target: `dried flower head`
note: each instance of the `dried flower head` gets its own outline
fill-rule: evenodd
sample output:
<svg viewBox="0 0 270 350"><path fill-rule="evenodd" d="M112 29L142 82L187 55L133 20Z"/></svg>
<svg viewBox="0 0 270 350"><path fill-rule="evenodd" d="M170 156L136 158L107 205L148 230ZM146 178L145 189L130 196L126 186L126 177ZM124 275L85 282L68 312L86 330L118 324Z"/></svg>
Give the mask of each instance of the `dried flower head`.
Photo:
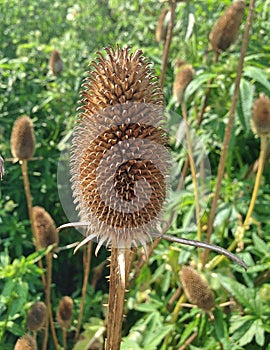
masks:
<svg viewBox="0 0 270 350"><path fill-rule="evenodd" d="M0 180L2 180L2 176L3 177L5 173L4 162L3 158L2 158L0 154Z"/></svg>
<svg viewBox="0 0 270 350"><path fill-rule="evenodd" d="M33 304L28 312L27 317L27 328L31 331L37 331L42 329L45 323L47 315L47 310L46 306L44 302L35 302L37 303Z"/></svg>
<svg viewBox="0 0 270 350"><path fill-rule="evenodd" d="M60 74L63 69L63 62L61 58L60 54L58 50L53 50L50 57L49 63L50 69L53 74L53 75L57 76Z"/></svg>
<svg viewBox="0 0 270 350"><path fill-rule="evenodd" d="M196 305L200 308L206 311L210 311L215 305L215 300L214 295L212 291L209 287L205 280L193 269L191 267L183 266L180 272L180 279L184 290L186 295L190 302Z"/></svg>
<svg viewBox="0 0 270 350"><path fill-rule="evenodd" d="M37 347L36 342L32 336L28 334L25 335L19 339L17 341L15 345L14 350L37 350Z"/></svg>
<svg viewBox="0 0 270 350"><path fill-rule="evenodd" d="M73 301L69 296L65 296L60 300L56 315L57 319L57 321L60 326L61 327L66 329L69 328L72 322L73 312Z"/></svg>
<svg viewBox="0 0 270 350"><path fill-rule="evenodd" d="M251 125L253 132L258 136L266 134L270 134L270 99L262 93L261 93L259 97L254 101L252 110Z"/></svg>
<svg viewBox="0 0 270 350"><path fill-rule="evenodd" d="M39 206L35 206L34 208L33 206L33 225L34 225L37 237L37 244L38 248L46 248L50 245L54 245L57 246L58 244L58 234L56 230L55 224L49 213L43 208Z"/></svg>
<svg viewBox="0 0 270 350"><path fill-rule="evenodd" d="M145 246L151 235L159 223L167 191L167 178L169 166L169 155L166 148L167 137L161 127L163 119L163 96L156 79L153 75L148 63L139 50L132 54L127 48L122 50L118 47L116 51L111 48L106 49L107 56L99 55L98 62L91 64L92 69L85 81L80 119L74 131L71 160L72 185L73 193L80 217L84 225L88 226L88 236L82 244L95 237L99 242L98 248L105 242L116 247L130 247L139 243Z"/></svg>
<svg viewBox="0 0 270 350"><path fill-rule="evenodd" d="M170 15L170 11L168 8L164 8L161 12L158 21L156 31L156 41L160 43L165 41L166 36L167 32L168 23Z"/></svg>
<svg viewBox="0 0 270 350"><path fill-rule="evenodd" d="M211 47L215 52L224 51L228 49L230 45L234 42L237 36L241 23L244 13L245 5L245 1L239 0L241 1L235 1L221 16L217 21L212 30L209 36L210 43Z"/></svg>
<svg viewBox="0 0 270 350"><path fill-rule="evenodd" d="M182 60L178 60L175 66L176 68L176 73L174 82L173 87L173 97L177 104L181 104L184 94L185 91L187 87L192 80L194 76L194 71L191 65L187 64L186 63L186 62Z"/></svg>
<svg viewBox="0 0 270 350"><path fill-rule="evenodd" d="M27 115L20 117L14 123L11 135L11 150L13 157L17 160L25 160L29 159L33 156L35 149L35 138L34 134L32 121Z"/></svg>

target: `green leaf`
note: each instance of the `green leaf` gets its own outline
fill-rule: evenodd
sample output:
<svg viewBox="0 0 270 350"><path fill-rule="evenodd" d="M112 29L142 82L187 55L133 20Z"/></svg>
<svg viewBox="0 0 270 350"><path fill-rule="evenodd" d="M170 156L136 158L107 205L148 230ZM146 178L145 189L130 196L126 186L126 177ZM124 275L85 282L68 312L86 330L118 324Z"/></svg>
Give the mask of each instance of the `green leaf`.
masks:
<svg viewBox="0 0 270 350"><path fill-rule="evenodd" d="M252 235L253 243L254 241L254 246L258 251L267 256L269 256L270 252L270 251L267 245L256 233L253 233Z"/></svg>
<svg viewBox="0 0 270 350"><path fill-rule="evenodd" d="M257 344L261 346L263 346L265 342L265 333L262 321L261 319L257 319L254 323L255 323L256 327L255 339Z"/></svg>
<svg viewBox="0 0 270 350"><path fill-rule="evenodd" d="M196 91L206 82L207 82L212 78L216 76L215 74L206 73L202 73L204 74L201 74L193 80L190 83L187 87L186 91L185 92L185 97L184 95L185 100L189 100L187 99Z"/></svg>
<svg viewBox="0 0 270 350"><path fill-rule="evenodd" d="M251 109L252 109L254 90L255 90L253 85L249 82L243 78L242 77L240 84L239 102L237 107L237 114L244 130L247 132L251 131L250 130Z"/></svg>
<svg viewBox="0 0 270 350"><path fill-rule="evenodd" d="M270 91L270 83L266 76L265 71L265 70L255 67L251 66L247 66L244 70L243 75L248 77L263 85L264 87Z"/></svg>
<svg viewBox="0 0 270 350"><path fill-rule="evenodd" d="M144 344L144 349L156 349L157 347L166 336L166 335L174 329L174 325L166 325L168 326L164 326L161 328L157 329L153 332L147 336L146 336Z"/></svg>

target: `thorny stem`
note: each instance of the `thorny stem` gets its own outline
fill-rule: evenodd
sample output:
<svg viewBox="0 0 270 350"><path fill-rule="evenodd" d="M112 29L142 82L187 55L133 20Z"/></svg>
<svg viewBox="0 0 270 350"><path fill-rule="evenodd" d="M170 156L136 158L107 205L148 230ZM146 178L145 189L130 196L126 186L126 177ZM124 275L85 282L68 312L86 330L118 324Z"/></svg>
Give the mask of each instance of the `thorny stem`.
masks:
<svg viewBox="0 0 270 350"><path fill-rule="evenodd" d="M223 177L225 168L226 160L228 152L231 135L234 122L234 118L238 100L241 79L245 56L247 48L249 38L249 34L252 23L252 19L256 0L251 0L250 3L248 16L245 28L239 61L238 69L237 73L231 107L230 111L229 118L225 132L222 150L219 163L215 193L211 207L209 218L207 234L206 239L207 242L210 242L211 237L213 229L213 225L219 196ZM205 250L203 257L203 265L205 265L208 259L209 250Z"/></svg>
<svg viewBox="0 0 270 350"><path fill-rule="evenodd" d="M160 87L163 88L164 84L166 70L168 59L171 42L175 19L176 0L170 0L170 9L171 15L169 25L168 23L168 28L165 42L163 50L162 63L160 79Z"/></svg>
<svg viewBox="0 0 270 350"><path fill-rule="evenodd" d="M67 333L65 328L62 328L62 332L63 344L63 349L66 350L67 348Z"/></svg>
<svg viewBox="0 0 270 350"><path fill-rule="evenodd" d="M201 235L200 214L200 206L199 201L198 186L195 167L194 162L192 151L192 144L189 129L187 117L187 111L186 106L184 102L182 102L181 106L182 110L182 114L185 122L186 140L187 140L188 154L189 161L191 172L194 189L195 204L196 212L197 233L197 237L198 241L201 241Z"/></svg>
<svg viewBox="0 0 270 350"><path fill-rule="evenodd" d="M178 350L185 350L189 344L190 345L196 338L198 333L196 332L194 332L185 342Z"/></svg>
<svg viewBox="0 0 270 350"><path fill-rule="evenodd" d="M249 228L250 220L255 204L260 184L261 178L263 171L265 162L265 158L267 149L267 136L263 135L262 137L261 135L261 146L259 160L258 169L251 199L246 217L243 224L242 225L237 227L235 234L235 237L228 249L228 251L232 251L236 248L239 243L243 241L244 235L246 230ZM219 264L224 258L223 256L219 256L212 260L209 264L209 268L213 268Z"/></svg>
<svg viewBox="0 0 270 350"><path fill-rule="evenodd" d="M90 269L91 256L92 246L92 241L91 241L87 244L86 248L83 253L83 257L84 275L82 289L82 294L80 304L80 309L79 313L78 320L75 337L74 340L75 344L78 339L80 332L81 325L82 321L84 306L87 289L89 275Z"/></svg>
<svg viewBox="0 0 270 350"><path fill-rule="evenodd" d="M122 334L122 324L124 307L124 303L126 284L126 279L125 272L126 274L125 253L125 249L121 248L117 248L113 247L111 252L110 271L109 301L108 306L107 334L106 350L118 350L120 349Z"/></svg>
<svg viewBox="0 0 270 350"><path fill-rule="evenodd" d="M34 226L33 217L33 211L32 200L28 175L28 161L26 160L22 160L21 163L22 176L23 176L24 189L26 197L27 204L29 217L33 236L34 240L34 245L37 251L38 249L38 244L36 231ZM42 261L40 258L38 261L38 265L42 272L41 276L43 287L46 288L46 283L45 276L43 272L43 266Z"/></svg>

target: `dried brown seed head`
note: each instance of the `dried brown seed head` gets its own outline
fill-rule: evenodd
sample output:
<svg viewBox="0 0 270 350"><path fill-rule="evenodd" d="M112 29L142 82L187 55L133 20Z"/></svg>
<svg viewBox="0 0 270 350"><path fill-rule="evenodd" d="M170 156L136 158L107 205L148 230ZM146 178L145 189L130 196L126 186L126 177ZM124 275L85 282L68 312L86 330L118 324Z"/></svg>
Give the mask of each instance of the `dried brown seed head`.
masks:
<svg viewBox="0 0 270 350"><path fill-rule="evenodd" d="M11 150L13 157L19 160L25 160L29 159L33 156L35 149L35 138L33 129L33 125L31 119L27 116L22 116L17 119L14 124L11 135Z"/></svg>
<svg viewBox="0 0 270 350"><path fill-rule="evenodd" d="M166 195L169 158L165 144L167 140L165 133L161 128L163 117L163 97L156 78L153 74L141 51L137 51L133 54L127 49L119 49L115 50L108 48L106 57L100 54L98 62L92 64L93 70L84 85L81 117L74 133L71 161L72 183L73 192L81 220L88 223L88 228L90 235L87 239L97 238L100 244L106 242L114 246L129 247L138 243L144 245L159 222Z"/></svg>
<svg viewBox="0 0 270 350"><path fill-rule="evenodd" d="M25 335L19 339L17 341L15 345L14 350L37 350L37 347L36 342L32 336L28 334Z"/></svg>
<svg viewBox="0 0 270 350"><path fill-rule="evenodd" d="M233 3L221 16L217 21L212 30L209 36L210 43L211 49L215 51L215 52L224 51L228 49L230 45L234 42L237 36L241 23L244 13L245 6L245 2L240 0Z"/></svg>
<svg viewBox="0 0 270 350"><path fill-rule="evenodd" d="M270 99L266 96L264 94L260 94L259 98L254 101L252 110L251 125L252 129L255 134L259 136L261 135L270 134Z"/></svg>
<svg viewBox="0 0 270 350"><path fill-rule="evenodd" d="M53 74L53 75L57 76L60 74L63 69L63 62L61 58L60 54L58 50L53 50L50 57L49 63L50 69Z"/></svg>
<svg viewBox="0 0 270 350"><path fill-rule="evenodd" d="M194 76L194 71L191 65L185 64L185 61L181 60L178 60L175 66L177 68L174 82L173 87L173 96L176 103L180 104L182 101L184 94L185 91L187 87L192 80Z"/></svg>
<svg viewBox="0 0 270 350"><path fill-rule="evenodd" d="M56 315L58 324L63 328L67 329L68 328L69 328L72 322L73 312L73 301L69 296L65 296L60 300Z"/></svg>
<svg viewBox="0 0 270 350"><path fill-rule="evenodd" d="M56 230L55 224L49 213L43 208L39 206L35 206L34 208L33 206L33 225L34 225L37 237L37 244L38 248L46 248L50 245L54 245L57 246L58 244L58 234Z"/></svg>
<svg viewBox="0 0 270 350"><path fill-rule="evenodd" d="M191 267L183 266L180 272L180 279L184 290L187 297L190 302L196 305L200 308L206 311L210 311L215 305L215 300L214 295L212 291L209 287L205 280L193 269Z"/></svg>
<svg viewBox="0 0 270 350"><path fill-rule="evenodd" d="M37 331L43 328L44 325L46 320L47 314L47 309L45 303L41 302L35 302L37 303L33 304L28 312L27 317L27 328L31 331Z"/></svg>
<svg viewBox="0 0 270 350"><path fill-rule="evenodd" d="M160 43L165 41L166 36L167 32L168 21L170 16L170 11L168 8L164 8L161 12L158 21L156 31L156 41Z"/></svg>

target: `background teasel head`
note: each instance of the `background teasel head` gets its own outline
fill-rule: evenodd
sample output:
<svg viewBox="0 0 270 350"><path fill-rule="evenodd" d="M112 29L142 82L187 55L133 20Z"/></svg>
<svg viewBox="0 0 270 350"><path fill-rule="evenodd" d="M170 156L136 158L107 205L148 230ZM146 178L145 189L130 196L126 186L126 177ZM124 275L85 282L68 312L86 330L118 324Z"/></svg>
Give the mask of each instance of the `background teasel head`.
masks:
<svg viewBox="0 0 270 350"><path fill-rule="evenodd" d="M262 93L261 93L259 97L254 101L252 109L251 126L254 133L255 134L259 136L264 135L270 134L270 99Z"/></svg>
<svg viewBox="0 0 270 350"><path fill-rule="evenodd" d="M33 125L31 119L27 116L21 116L14 123L11 135L11 150L13 157L17 160L26 160L30 159L33 155L35 150L35 138L33 129Z"/></svg>
<svg viewBox="0 0 270 350"><path fill-rule="evenodd" d="M214 295L212 291L209 287L205 280L193 269L191 267L183 266L180 272L180 279L185 293L189 301L205 311L209 311L213 308L215 304L215 300Z"/></svg>
<svg viewBox="0 0 270 350"><path fill-rule="evenodd" d="M43 208L39 206L35 206L34 208L33 206L33 224L36 232L37 240L37 246L39 249L42 248L46 248L50 245L54 245L57 246L58 244L58 234L56 230L55 224L49 213Z"/></svg>
<svg viewBox="0 0 270 350"><path fill-rule="evenodd" d="M99 53L98 61L91 65L92 70L85 80L80 118L74 132L71 160L72 186L73 192L81 220L88 226L88 236L81 244L95 237L99 242L97 249L104 243L117 247L129 247L139 244L145 246L159 222L167 191L167 178L169 166L169 155L166 148L167 137L163 129L163 96L156 79L152 72L140 49L133 54L126 48L121 50L118 46L117 50L106 48L107 57Z"/></svg>
<svg viewBox="0 0 270 350"><path fill-rule="evenodd" d="M15 345L14 350L37 350L37 347L36 342L33 337L29 334L27 334L25 335L19 339L17 341Z"/></svg>
<svg viewBox="0 0 270 350"><path fill-rule="evenodd" d="M230 45L234 42L237 36L239 29L244 13L245 6L245 2L241 0L234 2L221 16L217 21L214 26L209 36L210 43L211 49L215 51L215 52L224 51L228 49Z"/></svg>
<svg viewBox="0 0 270 350"><path fill-rule="evenodd" d="M170 17L170 12L169 8L164 8L161 12L159 17L157 25L156 32L155 37L156 35L156 41L160 43L165 41L166 37L168 24Z"/></svg>
<svg viewBox="0 0 270 350"><path fill-rule="evenodd" d="M53 50L50 56L49 64L51 72L56 76L60 75L60 74L63 69L63 62L61 58L60 54L58 50Z"/></svg>
<svg viewBox="0 0 270 350"><path fill-rule="evenodd" d="M45 323L47 315L47 308L45 304L45 303L39 301L32 305L27 315L27 326L28 330L33 331L37 331L42 329Z"/></svg>
<svg viewBox="0 0 270 350"><path fill-rule="evenodd" d="M62 328L68 329L71 326L73 314L73 301L69 296L65 296L60 300L56 315L58 324Z"/></svg>
<svg viewBox="0 0 270 350"><path fill-rule="evenodd" d="M184 60L178 60L175 65L175 68L176 72L174 81L173 86L173 97L177 104L181 104L184 94L185 91L187 87L192 80L194 76L194 71L191 65L187 64Z"/></svg>

